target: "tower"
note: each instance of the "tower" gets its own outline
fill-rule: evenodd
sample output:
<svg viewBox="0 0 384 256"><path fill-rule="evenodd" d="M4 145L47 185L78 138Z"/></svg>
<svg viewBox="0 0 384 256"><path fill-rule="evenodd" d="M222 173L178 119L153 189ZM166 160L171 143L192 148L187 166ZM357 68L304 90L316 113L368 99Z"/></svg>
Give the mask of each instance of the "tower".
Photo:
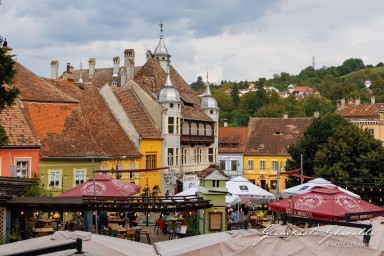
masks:
<svg viewBox="0 0 384 256"><path fill-rule="evenodd" d="M160 66L164 69L163 70L167 72L167 67L170 60L171 55L169 53L165 45L162 32L163 32L163 25L164 25L161 20L160 27L160 39L158 44L153 54L154 59L159 62Z"/></svg>

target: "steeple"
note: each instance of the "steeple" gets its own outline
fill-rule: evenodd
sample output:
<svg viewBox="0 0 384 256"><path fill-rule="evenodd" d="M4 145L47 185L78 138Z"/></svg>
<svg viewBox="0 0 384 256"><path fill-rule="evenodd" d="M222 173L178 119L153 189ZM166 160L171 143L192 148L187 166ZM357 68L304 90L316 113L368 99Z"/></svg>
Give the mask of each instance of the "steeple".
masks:
<svg viewBox="0 0 384 256"><path fill-rule="evenodd" d="M208 78L208 73L207 71L207 76L206 89L203 97L201 103L201 108L204 109L218 109L218 104L216 100L212 97L210 90Z"/></svg>
<svg viewBox="0 0 384 256"><path fill-rule="evenodd" d="M170 76L170 65L168 62L167 69L167 74L166 81L164 87L160 90L159 97L159 102L162 103L177 102L177 103L181 102L179 93L174 87L171 81Z"/></svg>
<svg viewBox="0 0 384 256"><path fill-rule="evenodd" d="M163 37L163 25L164 25L161 20L160 27L160 39L158 44L153 54L155 60L158 61L161 66L164 70L165 71L167 71L167 67L170 60L171 55L169 53L165 45Z"/></svg>

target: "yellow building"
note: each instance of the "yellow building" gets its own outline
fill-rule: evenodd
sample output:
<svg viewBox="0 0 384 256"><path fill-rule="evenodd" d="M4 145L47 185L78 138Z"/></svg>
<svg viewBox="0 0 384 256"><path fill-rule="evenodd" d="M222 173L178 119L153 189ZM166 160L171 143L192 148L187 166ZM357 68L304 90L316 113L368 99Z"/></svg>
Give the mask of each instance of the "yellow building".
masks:
<svg viewBox="0 0 384 256"><path fill-rule="evenodd" d="M337 108L337 112L343 117L355 124L359 127L370 132L376 139L380 140L384 143L384 103L375 103L375 97L371 96L371 103L361 103L359 98L353 100L349 100L346 104L344 99L338 101Z"/></svg>
<svg viewBox="0 0 384 256"><path fill-rule="evenodd" d="M287 151L288 146L295 143L299 137L303 135L308 126L312 122L312 118L250 118L248 125L246 140L244 148L244 176L255 184L273 193L276 193L277 186L278 172L285 172L286 160L291 158ZM279 192L286 188L285 181L286 177L282 175L280 176L278 190Z"/></svg>

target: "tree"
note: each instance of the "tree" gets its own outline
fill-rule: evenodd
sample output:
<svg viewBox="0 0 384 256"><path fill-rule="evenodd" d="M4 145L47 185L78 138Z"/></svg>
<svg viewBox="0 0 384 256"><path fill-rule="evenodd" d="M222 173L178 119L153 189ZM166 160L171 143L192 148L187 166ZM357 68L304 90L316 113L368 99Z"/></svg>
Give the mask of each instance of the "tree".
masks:
<svg viewBox="0 0 384 256"><path fill-rule="evenodd" d="M234 104L232 99L230 95L225 94L224 90L216 90L213 92L213 97L215 98L221 111L228 112L228 111L232 111L234 107Z"/></svg>
<svg viewBox="0 0 384 256"><path fill-rule="evenodd" d="M240 101L238 86L235 83L231 92L231 94L232 100L236 108L237 106L238 108Z"/></svg>
<svg viewBox="0 0 384 256"><path fill-rule="evenodd" d="M296 144L292 145L288 148L288 153L293 157L287 161L287 169L290 170L300 168L301 164L301 155L303 155L304 163L303 167L303 171L304 175L313 176L314 174L314 162L315 156L321 145L327 142L329 137L331 137L340 126L354 125L339 115L335 113L329 113L314 119L312 123L308 127L303 137L300 138Z"/></svg>
<svg viewBox="0 0 384 256"><path fill-rule="evenodd" d="M283 117L284 113L286 112L285 107L280 104L270 103L272 104L269 104L265 105L257 110L255 114L255 117L274 117L279 118Z"/></svg>
<svg viewBox="0 0 384 256"><path fill-rule="evenodd" d="M205 85L201 76L198 76L196 82L193 82L191 85L192 89L196 90L194 91L200 90L205 88Z"/></svg>
<svg viewBox="0 0 384 256"><path fill-rule="evenodd" d="M18 89L12 86L12 82L15 75L16 71L14 67L15 63L11 55L7 55L5 49L7 46L6 42L0 37L0 43L4 47L0 47L0 111L5 108L12 105L19 93ZM8 139L5 132L4 128L0 125L0 146L4 144ZM3 44L4 41L4 45Z"/></svg>

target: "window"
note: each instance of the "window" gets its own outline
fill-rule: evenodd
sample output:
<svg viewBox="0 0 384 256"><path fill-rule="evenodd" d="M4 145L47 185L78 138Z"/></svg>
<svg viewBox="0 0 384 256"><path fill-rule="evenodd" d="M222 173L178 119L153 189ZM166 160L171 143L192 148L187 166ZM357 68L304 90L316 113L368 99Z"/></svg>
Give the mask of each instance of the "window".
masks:
<svg viewBox="0 0 384 256"><path fill-rule="evenodd" d="M174 117L168 117L168 134L174 134L174 127L175 129L174 124Z"/></svg>
<svg viewBox="0 0 384 256"><path fill-rule="evenodd" d="M238 169L238 161L236 160L232 160L231 163L231 170L233 171L237 171Z"/></svg>
<svg viewBox="0 0 384 256"><path fill-rule="evenodd" d="M237 149L239 144L237 143L232 143L232 147L233 149Z"/></svg>
<svg viewBox="0 0 384 256"><path fill-rule="evenodd" d="M173 162L174 153L173 148L168 148L168 166L173 166L174 160Z"/></svg>
<svg viewBox="0 0 384 256"><path fill-rule="evenodd" d="M212 180L212 187L219 187L219 180Z"/></svg>
<svg viewBox="0 0 384 256"><path fill-rule="evenodd" d="M220 160L220 169L222 170L226 170L226 161L224 160Z"/></svg>
<svg viewBox="0 0 384 256"><path fill-rule="evenodd" d="M101 170L108 170L108 164L104 164L102 165L101 166Z"/></svg>
<svg viewBox="0 0 384 256"><path fill-rule="evenodd" d="M24 161L18 160L16 160L16 176L18 177L25 178L29 177L29 161L27 160L28 161L22 160Z"/></svg>
<svg viewBox="0 0 384 256"><path fill-rule="evenodd" d="M182 159L182 164L187 164L187 149L182 148L181 153L182 151L182 156L180 157L182 157L181 161Z"/></svg>
<svg viewBox="0 0 384 256"><path fill-rule="evenodd" d="M180 118L178 117L176 117L176 121L175 134L179 134L180 132L179 133L180 129Z"/></svg>
<svg viewBox="0 0 384 256"><path fill-rule="evenodd" d="M122 177L122 172L116 172L116 179L121 179ZM117 164L116 169L117 170L123 170L123 164Z"/></svg>
<svg viewBox="0 0 384 256"><path fill-rule="evenodd" d="M196 148L194 151L195 164L196 163L201 163L202 151L202 149L200 148Z"/></svg>
<svg viewBox="0 0 384 256"><path fill-rule="evenodd" d="M135 172L130 172L130 179L135 179ZM130 170L135 169L135 164L129 164L129 168Z"/></svg>
<svg viewBox="0 0 384 256"><path fill-rule="evenodd" d="M48 183L50 188L61 187L61 177L62 171L60 170L49 170L48 173Z"/></svg>
<svg viewBox="0 0 384 256"><path fill-rule="evenodd" d="M146 169L151 169L156 168L156 155L154 154L152 155L146 155Z"/></svg>
<svg viewBox="0 0 384 256"><path fill-rule="evenodd" d="M214 152L213 148L208 148L208 160L210 163L214 162Z"/></svg>
<svg viewBox="0 0 384 256"><path fill-rule="evenodd" d="M82 184L85 180L85 175L86 171L83 169L76 169L74 170L74 174L75 180L74 178L75 184L76 185Z"/></svg>
<svg viewBox="0 0 384 256"><path fill-rule="evenodd" d="M179 148L174 149L176 150L175 155L175 165L178 166L179 164Z"/></svg>
<svg viewBox="0 0 384 256"><path fill-rule="evenodd" d="M274 160L272 160L272 169L273 171L277 171L278 169L278 165L279 167L278 161Z"/></svg>
<svg viewBox="0 0 384 256"><path fill-rule="evenodd" d="M373 136L374 136L374 128L368 128L368 132Z"/></svg>
<svg viewBox="0 0 384 256"><path fill-rule="evenodd" d="M170 107L171 109L174 108L174 104L172 103L170 103Z"/></svg>
<svg viewBox="0 0 384 256"><path fill-rule="evenodd" d="M220 144L221 148L227 148L227 143L222 143Z"/></svg>
<svg viewBox="0 0 384 256"><path fill-rule="evenodd" d="M252 160L248 160L248 170L253 170L254 168L254 161Z"/></svg>
<svg viewBox="0 0 384 256"><path fill-rule="evenodd" d="M260 172L261 171L265 171L266 167L266 165L265 160L260 160L259 165Z"/></svg>

